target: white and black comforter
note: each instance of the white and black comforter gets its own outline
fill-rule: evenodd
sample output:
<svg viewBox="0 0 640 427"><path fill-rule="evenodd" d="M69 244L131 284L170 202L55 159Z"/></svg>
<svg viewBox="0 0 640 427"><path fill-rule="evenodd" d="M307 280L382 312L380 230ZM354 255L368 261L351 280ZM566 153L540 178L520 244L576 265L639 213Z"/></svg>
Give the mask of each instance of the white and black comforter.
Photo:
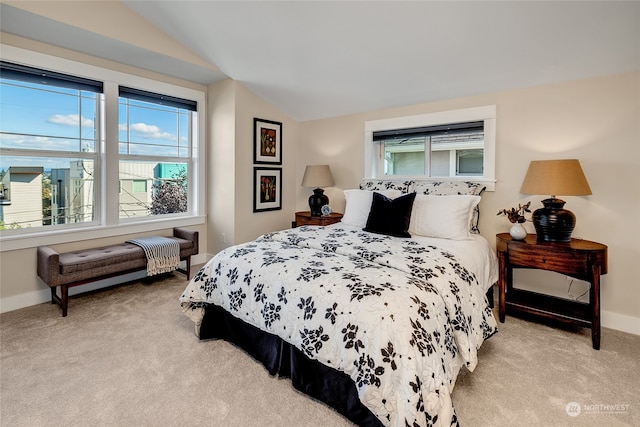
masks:
<svg viewBox="0 0 640 427"><path fill-rule="evenodd" d="M228 248L215 256L193 277L180 299L183 309L196 323L197 332L204 312L203 304L210 303L220 306L243 321L279 337L298 348L310 358L348 374L356 384L360 400L387 426L417 426L458 424L450 396L461 365L473 371L477 362L477 350L484 340L496 332L496 322L484 296L489 284L483 283L450 252L414 239L403 239L368 233L352 227L339 225L328 227L302 227L264 235L255 241Z"/></svg>

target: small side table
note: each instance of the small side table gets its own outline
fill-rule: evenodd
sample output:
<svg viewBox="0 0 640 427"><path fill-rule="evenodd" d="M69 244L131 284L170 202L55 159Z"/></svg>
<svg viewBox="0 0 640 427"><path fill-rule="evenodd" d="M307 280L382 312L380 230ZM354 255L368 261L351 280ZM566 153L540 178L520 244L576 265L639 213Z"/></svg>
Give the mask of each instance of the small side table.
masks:
<svg viewBox="0 0 640 427"><path fill-rule="evenodd" d="M596 242L574 239L567 243L539 242L535 234L529 234L524 240L518 241L512 239L509 233L496 234L496 246L499 264L499 320L504 324L506 311L531 314L577 325L591 328L593 349L600 350L600 276L607 273L607 246ZM513 286L513 268L528 268L548 270L590 282L589 302L585 303L515 288Z"/></svg>
<svg viewBox="0 0 640 427"><path fill-rule="evenodd" d="M326 216L312 216L310 211L295 212L295 226L298 227L304 225L311 225L324 226L333 224L341 221L343 214L341 213L333 212Z"/></svg>

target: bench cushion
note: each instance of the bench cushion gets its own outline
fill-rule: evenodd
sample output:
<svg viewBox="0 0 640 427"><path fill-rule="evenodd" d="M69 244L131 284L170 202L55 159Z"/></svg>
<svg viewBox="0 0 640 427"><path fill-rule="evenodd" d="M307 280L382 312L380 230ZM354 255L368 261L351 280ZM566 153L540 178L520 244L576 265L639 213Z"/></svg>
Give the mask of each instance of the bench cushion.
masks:
<svg viewBox="0 0 640 427"><path fill-rule="evenodd" d="M97 275L107 274L114 271L118 271L121 267L119 264L129 264L128 268L135 268L138 266L146 266L146 257L143 249L135 244L129 243L123 243L97 248L92 248L84 250L62 253L59 256L60 274L64 275L71 274L81 271L96 270ZM193 241L173 237L169 237L179 242L181 255L184 251L193 247Z"/></svg>
<svg viewBox="0 0 640 427"><path fill-rule="evenodd" d="M110 264L117 264L137 258L144 257L144 251L139 247L132 244L125 243L105 247L89 249L59 254L60 274L72 274L81 271L95 269L99 269Z"/></svg>

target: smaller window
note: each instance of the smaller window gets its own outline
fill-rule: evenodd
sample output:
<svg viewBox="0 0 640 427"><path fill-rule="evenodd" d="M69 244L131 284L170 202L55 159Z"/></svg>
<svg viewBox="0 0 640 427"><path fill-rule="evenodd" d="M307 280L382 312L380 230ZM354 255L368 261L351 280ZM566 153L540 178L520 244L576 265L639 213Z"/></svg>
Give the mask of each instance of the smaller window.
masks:
<svg viewBox="0 0 640 427"><path fill-rule="evenodd" d="M412 179L428 179L471 180L484 183L488 191L492 191L495 186L495 105L465 109L371 121L365 122L365 177L383 179L392 177Z"/></svg>
<svg viewBox="0 0 640 427"><path fill-rule="evenodd" d="M373 141L380 144L383 151L385 176L400 176L425 175L429 177L482 176L484 137L484 122L471 122L456 124L373 132Z"/></svg>

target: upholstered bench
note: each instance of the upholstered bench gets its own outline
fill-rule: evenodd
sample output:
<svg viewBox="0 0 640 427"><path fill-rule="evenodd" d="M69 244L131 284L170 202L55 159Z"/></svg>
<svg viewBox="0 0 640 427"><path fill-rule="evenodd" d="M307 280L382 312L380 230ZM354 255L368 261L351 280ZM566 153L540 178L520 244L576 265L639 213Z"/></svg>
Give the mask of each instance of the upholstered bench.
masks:
<svg viewBox="0 0 640 427"><path fill-rule="evenodd" d="M52 303L57 303L62 309L62 316L67 316L69 288L91 282L146 269L147 265L147 260L144 249L132 243L124 243L115 245L63 253L59 253L47 246L41 246L37 248L37 274L51 289ZM180 270L189 280L190 274L191 256L198 254L198 232L182 228L173 228L173 237L168 237L177 241L180 248L180 261L186 261L186 270ZM56 291L56 287L60 287L60 297Z"/></svg>

